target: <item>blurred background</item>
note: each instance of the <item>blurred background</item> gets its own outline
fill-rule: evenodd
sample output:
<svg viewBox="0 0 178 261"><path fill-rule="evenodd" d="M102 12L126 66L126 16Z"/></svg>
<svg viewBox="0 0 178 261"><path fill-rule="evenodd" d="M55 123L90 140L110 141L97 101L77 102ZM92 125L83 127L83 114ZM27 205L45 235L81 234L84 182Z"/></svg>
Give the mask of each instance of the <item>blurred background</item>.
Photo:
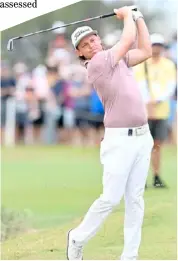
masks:
<svg viewBox="0 0 178 261"><path fill-rule="evenodd" d="M7 52L6 46L10 38L28 33L103 14L112 12L113 8L136 4L144 15L150 34L154 33L161 34L164 39L164 47L161 55L173 62L177 73L177 9L178 5L176 0L146 0L124 1L98 0L96 1L83 1L59 10L43 15L19 25L6 30L1 33L1 117L2 173L2 231L1 238L5 243L2 248L3 259L65 259L65 235L68 229L76 225L100 192L102 171L99 161L99 145L104 132L103 123L104 110L95 91L83 97L73 97L70 91L74 88L83 88L87 84L85 68L79 63L71 43L70 36L77 26L73 26L34 36L15 42L13 52ZM168 184L168 190L160 190L148 189L145 196L147 205L144 229L145 235L141 250L141 259L176 259L176 180L177 110L177 89L176 85L168 100L170 109L167 123L168 133L162 155L161 173ZM122 203L118 210L112 216L108 224L88 247L85 254L88 259L117 259L119 250L121 253L123 233L122 228L119 224L123 224L124 209ZM119 40L123 26L116 18L112 17L87 23L99 32L105 47L109 48ZM110 234L111 244L104 238L104 234ZM25 232L25 237L19 240L18 235ZM148 177L148 187L151 182L152 175ZM100 241L104 243L100 247L98 252L98 245ZM112 226L117 222L119 226ZM14 236L15 240L8 240Z"/></svg>
<svg viewBox="0 0 178 261"><path fill-rule="evenodd" d="M70 22L111 12L114 7L119 7L124 5L137 4L143 13L147 24L149 28L150 33L161 33L165 39L165 50L164 54L177 64L177 40L176 19L177 1L172 0L156 1L115 1L106 0L102 1L83 1L77 4L49 13L4 31L1 36L2 46L1 76L9 79L9 93L6 85L6 94L1 93L2 107L2 122L1 130L2 144L16 144L20 143L31 144L81 143L94 144L100 141L100 133L102 133L103 108L94 92L83 98L74 98L70 96L70 89L74 86L80 88L85 84L85 70L80 66L70 41L70 35L76 27L72 26L47 33L31 37L15 42L15 48L13 52L7 52L6 45L9 38L19 35L34 31L57 26ZM102 38L103 42L106 47L110 47L118 41L120 37L122 28L122 23L118 23L117 19L111 18L90 22L89 25L97 29ZM3 84L8 85L5 82L1 84L3 90Z"/></svg>

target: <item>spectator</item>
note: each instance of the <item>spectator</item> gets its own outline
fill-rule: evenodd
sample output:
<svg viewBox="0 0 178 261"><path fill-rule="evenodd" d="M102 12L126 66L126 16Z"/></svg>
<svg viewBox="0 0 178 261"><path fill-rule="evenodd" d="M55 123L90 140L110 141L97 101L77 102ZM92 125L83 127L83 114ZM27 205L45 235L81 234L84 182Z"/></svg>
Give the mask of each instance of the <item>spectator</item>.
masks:
<svg viewBox="0 0 178 261"><path fill-rule="evenodd" d="M49 89L49 95L47 104L48 110L47 108L48 114L47 112L46 120L50 121L50 123L46 123L48 130L48 134L52 132L53 134L57 127L59 129L58 133L57 137L58 136L57 140L61 142L68 143L72 137L72 132L74 125L74 116L73 103L72 99L69 94L69 93L71 86L70 82L60 77L60 69L62 69L55 65L49 65L51 66L47 66L47 78ZM51 134L50 135L52 138Z"/></svg>
<svg viewBox="0 0 178 261"><path fill-rule="evenodd" d="M176 122L177 104L177 85L175 91L175 92L173 96L170 100L170 114L168 122L169 124L169 139L172 144L176 143L176 134L175 130ZM177 33L174 33L172 42L170 44L168 49L169 53L169 58L174 62L176 70L177 70ZM176 82L177 84L177 80L176 78Z"/></svg>
<svg viewBox="0 0 178 261"><path fill-rule="evenodd" d="M51 42L49 47L48 58L50 57L55 60L57 64L60 64L61 71L60 73L60 77L61 75L63 79L68 79L69 75L69 67L71 60L71 54L69 50L69 47L67 42L65 32L66 34L66 28L61 28L53 31L55 36L55 37L54 41ZM60 21L58 21L54 23L52 27L56 27L64 25L64 23Z"/></svg>
<svg viewBox="0 0 178 261"><path fill-rule="evenodd" d="M174 63L170 60L162 56L162 53L164 49L164 39L162 35L156 34L151 35L152 47L152 57L146 62L134 67L135 74L137 79L139 83L147 106L150 130L154 140L154 146L152 154L152 163L154 175L153 185L155 188L160 187L165 187L160 175L161 159L161 150L163 143L167 137L168 127L169 108L169 104L170 98L173 94L175 90L176 80L176 73Z"/></svg>
<svg viewBox="0 0 178 261"><path fill-rule="evenodd" d="M15 64L13 69L16 81L16 90L15 94L16 100L16 141L19 142L23 141L24 143L28 140L26 140L26 135L28 130L27 128L29 127L28 110L27 91L28 88L31 87L31 77L30 75L27 71L27 66L23 63L20 62Z"/></svg>
<svg viewBox="0 0 178 261"><path fill-rule="evenodd" d="M59 68L55 65L47 65L46 68L47 68L46 77L47 82L48 86L48 92L45 109L44 126L45 124L45 142L48 144L53 144L57 142L57 135L56 130L57 132L58 121L62 114L61 109L63 100L62 91L62 87L59 82L58 69Z"/></svg>
<svg viewBox="0 0 178 261"><path fill-rule="evenodd" d="M176 140L177 132L177 85L174 92L174 93L170 100L170 112L168 120L168 128L169 138L169 142L172 144L177 144L177 138Z"/></svg>
<svg viewBox="0 0 178 261"><path fill-rule="evenodd" d="M62 111L63 115L62 119L63 135L62 141L68 144L72 144L71 143L73 139L73 132L75 124L75 120L74 105L74 100L72 96L71 98L70 92L72 85L70 81L65 79L60 78L59 82L57 83L61 85L62 87L62 98L63 96ZM59 121L59 125L60 127L60 123Z"/></svg>
<svg viewBox="0 0 178 261"><path fill-rule="evenodd" d="M80 100L85 98L88 96L90 97L89 102L89 113L87 113L87 111L86 107L82 109L81 107L80 109L80 113L78 110L78 115L80 119L83 122L84 119L88 121L89 127L89 131L87 131L87 136L89 136L88 143L91 145L95 145L99 143L103 134L103 120L104 114L103 107L100 100L99 100L98 96L94 90L93 90L92 86L88 84L87 75L88 74L86 74L85 83L79 88L73 86L72 91L71 89L70 95L76 99L74 100ZM85 72L86 73L86 69L82 67Z"/></svg>
<svg viewBox="0 0 178 261"><path fill-rule="evenodd" d="M101 139L101 138L103 135L104 128L103 124L104 114L104 110L101 101L100 101L98 96L94 89L93 91L92 89L91 96L91 103L90 107L91 117L89 123L90 121L91 130L90 135L91 133L91 138L92 144L96 145L100 143Z"/></svg>
<svg viewBox="0 0 178 261"><path fill-rule="evenodd" d="M2 61L1 64L1 144L5 143L4 142L4 135L6 119L6 106L8 98L9 98L13 96L15 92L15 88L16 84L15 79L11 74L9 66L6 61Z"/></svg>
<svg viewBox="0 0 178 261"><path fill-rule="evenodd" d="M34 91L32 97L33 95L33 102L30 116L33 126L33 134L34 142L36 143L41 142L43 126L44 126L45 109L45 105L47 100L49 89L46 74L47 71L45 66L41 65L39 65L33 70L32 75L32 83Z"/></svg>
<svg viewBox="0 0 178 261"><path fill-rule="evenodd" d="M89 119L88 121L89 113L89 105L90 107L89 93L84 96L79 96L74 98L74 102L75 120L75 128L74 132L73 143L79 145L85 145L88 143L89 135ZM87 79L87 72L85 68L78 64L75 64L71 66L71 74L70 78L73 89L75 88L80 90L80 89L84 88L88 84Z"/></svg>
<svg viewBox="0 0 178 261"><path fill-rule="evenodd" d="M176 91L175 89L174 97L173 97L175 101L176 105L175 112L175 116L172 128L172 138L173 144L177 145L177 85L176 87ZM178 74L178 69L177 72Z"/></svg>

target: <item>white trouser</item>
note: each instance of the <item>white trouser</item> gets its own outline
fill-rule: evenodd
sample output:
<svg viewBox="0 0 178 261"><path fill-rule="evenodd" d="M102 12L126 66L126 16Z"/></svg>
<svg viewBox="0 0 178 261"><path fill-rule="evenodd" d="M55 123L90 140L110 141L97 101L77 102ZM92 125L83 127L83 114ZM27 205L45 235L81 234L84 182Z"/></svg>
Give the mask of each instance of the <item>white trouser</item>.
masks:
<svg viewBox="0 0 178 261"><path fill-rule="evenodd" d="M132 132L133 136L128 136L128 129L122 128L106 128L105 131L104 139L101 143L100 156L104 169L103 174L103 193L92 205L88 211L81 224L71 232L72 238L76 240L79 244L84 245L90 238L94 236L108 215L112 212L113 208L119 204L124 195L125 201L125 210L124 233L124 247L121 259L125 259L129 260L136 259L138 255L138 251L141 239L141 230L144 213L144 203L143 196L147 177L150 163L151 152L153 145L153 140L147 124L137 129L133 127Z"/></svg>

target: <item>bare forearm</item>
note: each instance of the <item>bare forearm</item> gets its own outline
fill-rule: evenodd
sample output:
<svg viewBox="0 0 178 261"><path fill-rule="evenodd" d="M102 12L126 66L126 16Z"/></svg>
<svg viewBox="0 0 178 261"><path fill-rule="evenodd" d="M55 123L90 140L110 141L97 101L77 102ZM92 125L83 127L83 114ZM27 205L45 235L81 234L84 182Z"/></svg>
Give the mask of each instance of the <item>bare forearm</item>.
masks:
<svg viewBox="0 0 178 261"><path fill-rule="evenodd" d="M152 48L150 39L149 32L146 25L144 20L141 18L140 18L136 21L137 31L138 45L138 49L146 50L146 51L150 53L152 52Z"/></svg>
<svg viewBox="0 0 178 261"><path fill-rule="evenodd" d="M143 62L148 59L152 56L152 48L148 30L146 25L143 19L143 16L140 11L135 11L137 12L133 12L133 18L136 24L137 30L137 46L135 49L129 50L128 55L129 58L127 63L128 67L131 67Z"/></svg>
<svg viewBox="0 0 178 261"><path fill-rule="evenodd" d="M129 14L124 20L124 27L120 42L124 44L124 45L126 44L128 45L128 49L134 44L136 37L136 29L135 22L133 20L132 15L130 12Z"/></svg>
<svg viewBox="0 0 178 261"><path fill-rule="evenodd" d="M112 49L114 60L113 65L119 62L119 60L123 58L126 54L132 47L135 41L136 35L136 26L134 20L133 22L132 14L130 11L124 18L124 27L122 35L120 40L117 44L112 47Z"/></svg>

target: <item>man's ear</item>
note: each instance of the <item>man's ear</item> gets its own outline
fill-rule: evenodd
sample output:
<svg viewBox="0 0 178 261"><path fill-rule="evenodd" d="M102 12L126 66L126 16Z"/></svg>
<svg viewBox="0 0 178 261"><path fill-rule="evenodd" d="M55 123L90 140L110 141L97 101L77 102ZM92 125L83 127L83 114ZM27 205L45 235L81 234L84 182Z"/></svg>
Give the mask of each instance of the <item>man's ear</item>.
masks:
<svg viewBox="0 0 178 261"><path fill-rule="evenodd" d="M79 55L79 57L82 56L83 56L81 52L77 49L75 51L78 57Z"/></svg>

